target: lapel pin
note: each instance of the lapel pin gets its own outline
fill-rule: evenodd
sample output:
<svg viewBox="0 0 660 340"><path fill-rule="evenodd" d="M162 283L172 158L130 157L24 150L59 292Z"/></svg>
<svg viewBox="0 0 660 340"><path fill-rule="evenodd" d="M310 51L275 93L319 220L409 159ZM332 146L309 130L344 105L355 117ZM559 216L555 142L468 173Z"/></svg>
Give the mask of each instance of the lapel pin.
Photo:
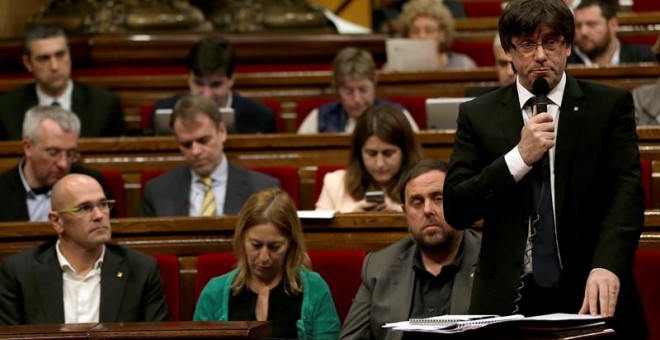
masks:
<svg viewBox="0 0 660 340"><path fill-rule="evenodd" d="M122 278L123 276L123 272L119 271L116 273L116 275L118 278Z"/></svg>
<svg viewBox="0 0 660 340"><path fill-rule="evenodd" d="M575 113L576 112L580 109L576 106L574 108Z"/></svg>

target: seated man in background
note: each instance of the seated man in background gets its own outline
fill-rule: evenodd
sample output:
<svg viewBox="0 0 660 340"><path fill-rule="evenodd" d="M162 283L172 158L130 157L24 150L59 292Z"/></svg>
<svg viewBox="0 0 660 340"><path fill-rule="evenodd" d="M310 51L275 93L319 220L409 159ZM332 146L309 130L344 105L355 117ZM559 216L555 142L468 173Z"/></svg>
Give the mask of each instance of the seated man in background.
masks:
<svg viewBox="0 0 660 340"><path fill-rule="evenodd" d="M51 188L56 182L69 173L81 173L93 177L104 187L104 182L100 173L74 164L79 156L77 146L80 127L80 121L76 115L60 107L52 106L42 106L30 109L25 115L23 126L23 139L22 144L24 155L17 166L5 172L0 175L0 221L48 221L48 213L51 209Z"/></svg>
<svg viewBox="0 0 660 340"><path fill-rule="evenodd" d="M63 30L54 26L39 25L30 28L25 39L23 63L27 70L34 75L35 82L7 92L0 97L0 140L21 140L21 126L25 112L32 107L37 105L44 106L52 105L61 107L76 114L80 119L81 126L80 131L80 137L104 137L121 135L124 130L124 118L120 101L116 95L106 90L83 84L71 80L71 58L67 38Z"/></svg>
<svg viewBox="0 0 660 340"><path fill-rule="evenodd" d="M480 238L474 230L458 231L449 226L444 218L443 205L443 186L448 164L442 160L426 159L416 164L404 177L401 188L401 199L409 228L410 236L380 251L367 255L363 264L361 285L354 299L341 332L341 339L401 339L404 332L381 328L384 323L448 314L467 314L470 303L472 284L480 247Z"/></svg>
<svg viewBox="0 0 660 340"><path fill-rule="evenodd" d="M43 324L66 323L130 322L157 322L168 320L168 310L165 300L163 284L156 260L151 257L121 246L110 244L111 232L109 213L114 202L106 198L99 183L89 176L78 174L71 174L62 178L53 188L52 203L53 211L49 211L49 219L58 236L57 241L53 240L7 257L3 260L0 271L0 324Z"/></svg>
<svg viewBox="0 0 660 340"><path fill-rule="evenodd" d="M640 86L633 90L633 97L635 108L635 114L638 125L656 125L660 124L660 77L656 83ZM658 62L660 62L660 38L659 36L653 47L653 51Z"/></svg>
<svg viewBox="0 0 660 340"><path fill-rule="evenodd" d="M355 127L357 120L364 111L373 106L389 102L375 97L377 80L375 63L372 56L368 51L352 47L348 47L341 50L335 58L332 65L333 71L333 84L341 99L322 105L308 114L298 129L298 133L305 134L310 134L322 132L342 132L351 133ZM408 111L400 104L388 103L403 111L415 132L420 131L418 126Z"/></svg>
<svg viewBox="0 0 660 340"><path fill-rule="evenodd" d="M228 133L272 133L276 132L275 114L272 110L255 100L241 96L231 90L234 84L235 78L234 70L235 60L234 48L228 40L222 38L210 37L201 40L190 49L187 59L188 83L191 94L195 94L214 101L219 108L232 108L235 114L235 126ZM154 116L157 109L173 109L176 103L183 95L177 95L159 101L154 104ZM162 131L159 126L154 126L155 134L172 134L169 130Z"/></svg>
<svg viewBox="0 0 660 340"><path fill-rule="evenodd" d="M598 66L615 65L626 63L651 62L655 60L649 46L621 43L617 37L618 21L617 17L618 5L618 0L582 0L575 10L574 15L576 30L573 52L569 58L569 63L589 66L600 65Z"/></svg>
<svg viewBox="0 0 660 340"><path fill-rule="evenodd" d="M170 171L147 182L144 189L141 208L143 216L213 216L237 214L250 196L254 193L263 189L280 186L279 181L272 177L236 166L229 162L223 152L223 145L227 138L227 132L217 105L212 100L196 95L186 95L178 101L170 118L170 125L173 129L181 152L185 157L188 164Z"/></svg>
<svg viewBox="0 0 660 340"><path fill-rule="evenodd" d="M466 89L466 97L476 97L512 83L516 81L516 75L511 63L508 59L507 55L502 46L498 34L496 35L493 42L493 51L495 59L495 65L497 73L499 86L483 87L474 87Z"/></svg>

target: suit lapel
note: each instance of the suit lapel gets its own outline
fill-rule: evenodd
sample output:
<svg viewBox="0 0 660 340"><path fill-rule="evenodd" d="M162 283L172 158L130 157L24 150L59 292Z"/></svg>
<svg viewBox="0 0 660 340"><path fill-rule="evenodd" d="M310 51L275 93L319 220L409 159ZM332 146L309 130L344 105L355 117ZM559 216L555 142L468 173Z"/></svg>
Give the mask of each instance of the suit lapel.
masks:
<svg viewBox="0 0 660 340"><path fill-rule="evenodd" d="M462 246L462 258L459 270L456 274L452 287L451 303L450 310L450 314L465 314L469 310L470 300L468 297L472 295L471 294L478 255L478 250L480 245L472 235L470 230L466 230L463 235Z"/></svg>
<svg viewBox="0 0 660 340"><path fill-rule="evenodd" d="M519 106L519 101L515 83L508 86L503 95L500 104L501 106L497 108L493 108L493 113L496 115L495 120L496 126L499 126L502 132L507 145L507 150L509 150L519 143L520 137L520 132L523 127L522 111Z"/></svg>
<svg viewBox="0 0 660 340"><path fill-rule="evenodd" d="M416 247L411 245L407 251L399 255L399 262L393 265L391 269L390 284L390 296L385 298L389 300L390 304L390 309L389 313L394 321L407 320L409 316L410 312L414 288L414 275L412 262Z"/></svg>
<svg viewBox="0 0 660 340"><path fill-rule="evenodd" d="M81 137L83 131L86 131L90 128L84 124L90 120L83 118L88 115L88 111L86 108L85 98L89 97L84 94L84 90L73 82L73 88L71 97L71 111L76 114L79 118L81 122Z"/></svg>
<svg viewBox="0 0 660 340"><path fill-rule="evenodd" d="M13 180L8 183L8 188L11 195L7 202L4 203L9 206L9 210L16 220L29 221L30 219L28 210L26 202L27 196L21 180L19 170L20 162L18 166L13 169L11 176L14 176Z"/></svg>
<svg viewBox="0 0 660 340"><path fill-rule="evenodd" d="M62 271L56 255L55 244L53 241L53 246L49 248L37 257L37 259L33 264L32 273L34 282L48 282L48 284L37 284L39 297L41 301L41 311L44 317L39 319L44 323L64 323L65 319L64 312Z"/></svg>
<svg viewBox="0 0 660 340"><path fill-rule="evenodd" d="M246 173L235 166L230 162L228 161L228 175L226 189L225 202L223 210L223 214L226 215L231 213L240 211L244 202L248 199L246 195L248 193Z"/></svg>
<svg viewBox="0 0 660 340"><path fill-rule="evenodd" d="M575 148L571 146L577 145L579 139L582 134L583 123L588 106L585 100L585 95L576 80L566 74L567 79L561 106L557 134L557 142L555 152L554 170L555 180L555 197L556 221L560 220L562 204L566 193L567 184L569 176L565 175L569 173L570 169L575 161L574 152Z"/></svg>
<svg viewBox="0 0 660 340"><path fill-rule="evenodd" d="M125 262L125 259L111 249L111 247L106 246L106 250L102 266L101 275L101 283L100 322L116 322L118 319L125 289L130 274L129 269Z"/></svg>
<svg viewBox="0 0 660 340"><path fill-rule="evenodd" d="M188 216L190 211L190 200L191 182L192 180L190 167L186 166L182 167L177 170L182 172L179 176L175 176L176 179L182 179L180 180L176 180L171 183L171 192L174 193L173 198L173 214L177 216Z"/></svg>

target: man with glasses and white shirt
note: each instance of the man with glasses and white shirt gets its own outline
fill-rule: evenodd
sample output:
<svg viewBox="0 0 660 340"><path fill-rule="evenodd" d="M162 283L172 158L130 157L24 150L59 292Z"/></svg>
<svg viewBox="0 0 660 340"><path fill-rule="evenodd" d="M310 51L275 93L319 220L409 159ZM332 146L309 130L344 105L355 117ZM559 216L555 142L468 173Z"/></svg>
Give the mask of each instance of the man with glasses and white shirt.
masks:
<svg viewBox="0 0 660 340"><path fill-rule="evenodd" d="M163 283L156 260L149 256L121 246L110 244L111 235L110 212L114 201L106 198L100 185L91 177L80 174L70 174L59 180L52 189L52 209L47 216L59 238L6 257L2 262L0 272L0 324L43 324L66 323L131 322L154 322L165 321L169 318L164 293Z"/></svg>
<svg viewBox="0 0 660 340"><path fill-rule="evenodd" d="M603 316L621 339L640 339L648 336L644 314L632 272L632 268L644 218L644 203L633 101L629 91L573 78L565 70L575 32L575 25L569 8L560 0L511 0L503 11L498 24L501 43L517 73L516 82L460 105L454 146L444 188L444 213L447 221L453 228L464 229L483 219L483 240L473 286L469 314L522 314L526 316L553 313L577 313Z"/></svg>
<svg viewBox="0 0 660 340"><path fill-rule="evenodd" d="M104 182L100 173L74 164L79 157L77 146L80 127L79 118L74 114L57 106L42 106L29 109L24 117L22 147L24 154L17 167L0 174L0 221L46 221L51 207L50 199L52 186L60 179L69 173L83 173L95 178L104 187Z"/></svg>

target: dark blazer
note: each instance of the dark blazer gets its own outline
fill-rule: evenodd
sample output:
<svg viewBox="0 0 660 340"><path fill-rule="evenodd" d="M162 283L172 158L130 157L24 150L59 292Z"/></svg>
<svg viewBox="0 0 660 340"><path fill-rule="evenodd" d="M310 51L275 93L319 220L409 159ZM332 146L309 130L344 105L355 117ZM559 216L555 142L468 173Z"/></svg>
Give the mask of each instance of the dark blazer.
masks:
<svg viewBox="0 0 660 340"><path fill-rule="evenodd" d="M42 324L65 323L62 273L55 249L56 241L50 241L38 246L32 247L4 259L0 271L0 324ZM99 322L157 322L169 320L162 281L156 259L130 249L107 243L101 271L101 294Z"/></svg>
<svg viewBox="0 0 660 340"><path fill-rule="evenodd" d="M411 238L407 237L377 252L367 255L364 261L362 271L362 283L354 299L342 329L340 339L402 339L403 332L389 330L382 328L383 323L403 321L409 319L415 284L414 277L413 262L417 247ZM462 246L463 252L463 259L454 279L452 290L450 314L467 314L469 305L474 273L478 257L481 239L473 229L465 230Z"/></svg>
<svg viewBox="0 0 660 340"><path fill-rule="evenodd" d="M586 280L592 268L605 268L616 274L622 283L615 314L626 324L616 330L645 332L646 324L632 273L632 266L643 223L644 202L633 104L630 92L594 83L580 81L568 76L560 113L555 158L555 205L557 240L563 265L560 284L563 289L563 312L577 313L583 301ZM517 184L509 172L503 156L518 144L523 123L516 86L512 84L460 105L454 148L445 184L444 211L447 222L458 229L471 227L476 221L483 219L483 242L472 295L471 313L507 315L513 312L523 266L523 256L528 230L529 204L528 175Z"/></svg>
<svg viewBox="0 0 660 340"><path fill-rule="evenodd" d="M189 205L191 181L192 177L188 166L183 166L171 170L147 182L143 192L141 210L143 216L189 216ZM236 166L228 161L228 177L224 210L225 215L236 215L250 196L254 193L267 188L280 187L280 181L272 177Z"/></svg>
<svg viewBox="0 0 660 340"><path fill-rule="evenodd" d="M651 62L655 62L656 58L651 50L650 46L643 45L639 44L628 44L620 43L620 56L619 56L621 64L628 63ZM573 64L585 64L584 60L577 55L574 49L568 59L568 63Z"/></svg>
<svg viewBox="0 0 660 340"><path fill-rule="evenodd" d="M11 221L30 221L26 200L27 196L25 190L21 181L18 166L0 174L0 222ZM84 174L94 178L99 182L104 191L107 198L113 198L106 186L102 175L97 171L85 168L79 165L74 164L71 169L70 173ZM114 217L114 210L110 213Z"/></svg>
<svg viewBox="0 0 660 340"><path fill-rule="evenodd" d="M235 92L232 92L232 107L235 112L235 116L236 132L242 134L267 133L276 133L275 113L270 108L253 99L241 96ZM155 103L153 108L152 117L157 109L173 109L176 103L184 95L177 95L166 98ZM152 119L152 130L154 128Z"/></svg>
<svg viewBox="0 0 660 340"><path fill-rule="evenodd" d="M72 110L79 118L81 122L80 137L105 137L122 135L124 131L124 120L122 108L118 97L110 91L76 82L74 82L72 96ZM3 94L0 98L0 140L22 140L22 126L25 114L32 107L38 105L35 82Z"/></svg>

